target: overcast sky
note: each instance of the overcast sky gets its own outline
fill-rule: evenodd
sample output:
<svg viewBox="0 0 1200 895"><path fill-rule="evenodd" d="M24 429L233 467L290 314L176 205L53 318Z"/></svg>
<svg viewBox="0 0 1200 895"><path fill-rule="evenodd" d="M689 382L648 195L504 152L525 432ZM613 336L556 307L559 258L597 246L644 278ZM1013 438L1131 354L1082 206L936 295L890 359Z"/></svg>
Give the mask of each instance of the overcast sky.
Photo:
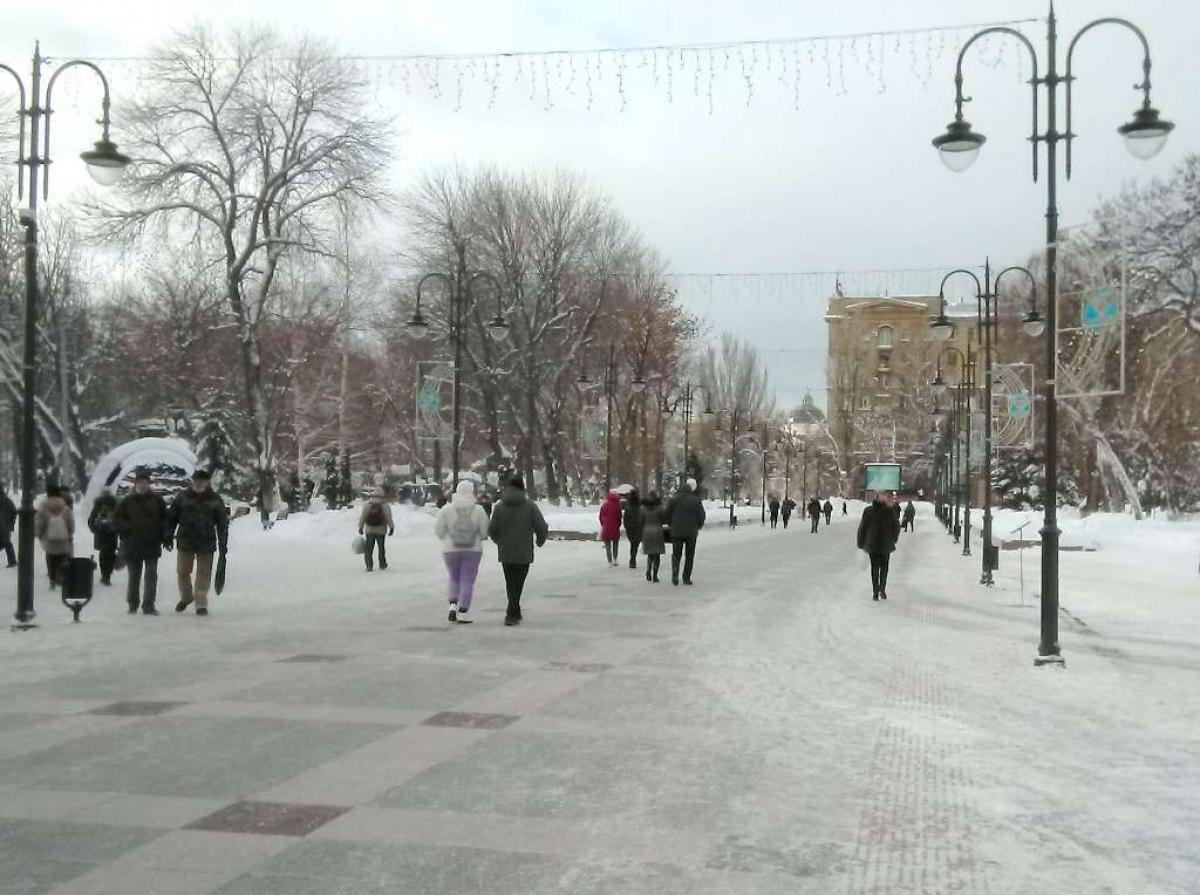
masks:
<svg viewBox="0 0 1200 895"><path fill-rule="evenodd" d="M580 171L608 194L679 274L843 271L849 291L920 292L943 266L1020 263L1041 247L1046 186L1030 179L1028 64L1019 67L1017 45L991 45L967 63L968 119L990 138L977 165L965 174L949 174L928 142L952 117L954 45L966 32L926 42L924 37L858 40L853 54L846 43L815 44L812 63L806 50L746 59L752 102L738 57L715 74L710 115L705 57L687 57L668 102L663 55L656 87L651 54L625 57L625 110L617 98L615 56L603 63L588 111L582 58L571 96L566 89L568 70L552 60L534 88L506 72L489 111L487 84L468 75L459 110L452 65L442 66L440 100L421 87L405 92L402 65L371 64L380 104L397 117L397 186L425 168L452 161L489 162L537 170L561 166ZM690 0L379 2L296 0L125 0L116 6L81 0L5 4L0 60L25 71L35 37L49 56L137 56L195 17L218 23L252 18L325 35L353 56L604 48L802 37L1044 17L1047 6L1035 0L866 0L837 4L812 0L743 0L707 3ZM1076 59L1075 172L1059 192L1063 224L1083 222L1097 199L1136 179L1162 176L1186 153L1197 149L1200 4L1178 0L1101 3L1094 0L1060 1L1060 58L1076 28L1098 15L1126 15L1142 27L1152 45L1155 105L1179 125L1166 150L1149 164L1132 160L1115 132L1137 105L1140 58L1135 38L1118 28L1098 29L1080 44ZM825 330L821 315L833 276L681 278L681 296L714 332L735 331L766 350L779 403L791 406L810 388L822 403ZM56 197L78 177L69 142L96 139L65 113L55 123ZM118 94L134 78L119 62L105 65ZM69 105L93 115L84 78ZM1044 23L1020 26L1044 54ZM801 63L800 109L794 109L794 59ZM892 269L927 270L890 276L860 273Z"/></svg>

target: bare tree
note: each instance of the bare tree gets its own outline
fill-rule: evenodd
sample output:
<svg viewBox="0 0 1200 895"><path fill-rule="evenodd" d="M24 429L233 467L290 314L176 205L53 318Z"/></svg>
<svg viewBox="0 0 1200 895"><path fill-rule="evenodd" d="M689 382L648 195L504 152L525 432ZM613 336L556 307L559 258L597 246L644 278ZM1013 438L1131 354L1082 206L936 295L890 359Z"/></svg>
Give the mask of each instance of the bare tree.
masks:
<svg viewBox="0 0 1200 895"><path fill-rule="evenodd" d="M173 243L191 241L218 263L227 311L237 328L244 401L257 474L263 479L273 473L275 429L263 356L263 335L282 258L295 252L337 256L337 211L338 203L379 204L385 200L382 183L389 156L387 124L374 114L362 79L322 41L310 38L284 39L266 28L235 30L221 36L198 24L176 35L148 62L150 90L120 116L135 162L124 184L129 202L99 208L110 238L152 231L155 237Z"/></svg>

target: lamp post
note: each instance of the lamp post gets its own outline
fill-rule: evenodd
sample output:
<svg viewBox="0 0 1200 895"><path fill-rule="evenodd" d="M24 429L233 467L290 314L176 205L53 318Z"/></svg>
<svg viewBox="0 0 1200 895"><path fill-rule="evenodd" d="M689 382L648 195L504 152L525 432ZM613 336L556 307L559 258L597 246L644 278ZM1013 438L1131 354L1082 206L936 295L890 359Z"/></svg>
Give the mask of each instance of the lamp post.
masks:
<svg viewBox="0 0 1200 895"><path fill-rule="evenodd" d="M953 171L965 171L975 160L986 138L973 130L963 117L963 60L970 45L989 34L1006 34L1016 37L1028 51L1033 65L1031 84L1033 124L1031 138L1033 179L1038 179L1038 145L1045 142L1048 171L1045 242L1046 286L1046 379L1043 386L1046 440L1044 518L1041 531L1042 547L1040 638L1035 665L1063 664L1058 638L1059 588L1059 529L1057 523L1057 414L1056 379L1058 210L1057 205L1057 144L1065 143L1067 180L1071 176L1073 134L1071 130L1073 77L1072 54L1082 35L1105 23L1130 29L1142 45L1142 81L1134 87L1142 93L1142 102L1130 121L1117 128L1132 155L1145 160L1159 153L1174 126L1151 105L1151 59L1148 41L1140 28L1125 19L1110 17L1095 19L1078 30L1068 44L1065 75L1060 75L1057 66L1058 43L1056 18L1052 2L1047 16L1046 75L1040 79L1037 74L1038 58L1032 42L1019 30L1006 26L993 26L978 31L963 44L957 57L955 77L955 117L945 132L932 140L943 162ZM1057 130L1058 85L1065 84L1066 130ZM1045 133L1038 133L1038 88L1044 86L1047 121Z"/></svg>
<svg viewBox="0 0 1200 895"><path fill-rule="evenodd" d="M407 325L419 339L431 329L421 312L422 292L425 284L432 280L441 281L449 296L448 335L452 341L454 350L452 396L452 443L451 447L452 489L457 487L460 465L461 419L461 372L466 314L475 307L474 288L479 281L487 281L496 292L496 315L485 325L489 335L498 342L507 337L510 328L501 311L501 284L491 275L483 271L467 272L461 264L455 275L438 272L427 273L417 282L415 311Z"/></svg>
<svg viewBox="0 0 1200 895"><path fill-rule="evenodd" d="M606 443L605 464L605 494L612 488L612 414L618 383L618 368L616 360L616 343L610 343L606 362L603 371L601 384L604 390L606 405L606 424L605 439ZM647 383L640 373L636 373L631 383L634 392L639 394L645 390ZM590 386L592 380L588 377L585 366L577 380L578 385Z"/></svg>
<svg viewBox="0 0 1200 895"><path fill-rule="evenodd" d="M706 400L703 415L712 415L714 412L712 408L709 390L703 385L694 385L687 380L683 390L673 399L664 400L662 407L662 413L669 416L674 414L677 409L681 411L684 427L683 463L679 473L679 486L686 482L686 471L689 455L689 446L690 426L694 413L694 402L697 392L704 391Z"/></svg>
<svg viewBox="0 0 1200 895"><path fill-rule="evenodd" d="M739 421L743 408L736 406L730 411L724 411L728 414L730 421L730 475L729 498L729 524L731 528L736 527L737 523L736 514L737 459L736 445L741 437L738 433ZM719 417L716 430L720 431Z"/></svg>
<svg viewBox="0 0 1200 895"><path fill-rule="evenodd" d="M34 626L34 502L36 455L35 411L37 362L37 325L40 295L38 279L38 230L37 213L40 179L41 198L48 198L50 151L50 131L53 89L59 76L71 67L82 66L97 74L103 89L100 120L101 136L91 150L80 153L89 173L99 185L110 186L118 183L130 161L110 139L110 116L111 96L107 79L99 67L87 60L71 60L58 66L48 80L44 95L42 91L43 65L49 61L41 53L37 42L34 52L28 93L24 82L16 70L0 62L0 69L12 76L18 88L19 145L18 156L18 201L28 188L29 205L20 209L19 217L24 230L24 269L26 285L24 324L21 447L21 503L19 512L17 604L13 629L27 629ZM68 421L63 419L63 439L68 439ZM29 139L26 144L26 119Z"/></svg>

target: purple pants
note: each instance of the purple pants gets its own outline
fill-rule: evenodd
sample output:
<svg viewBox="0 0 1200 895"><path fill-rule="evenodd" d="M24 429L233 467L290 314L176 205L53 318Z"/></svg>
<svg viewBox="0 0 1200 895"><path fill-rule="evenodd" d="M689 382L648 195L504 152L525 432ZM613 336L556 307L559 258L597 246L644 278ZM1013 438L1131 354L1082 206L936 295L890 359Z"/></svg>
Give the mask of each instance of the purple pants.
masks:
<svg viewBox="0 0 1200 895"><path fill-rule="evenodd" d="M476 579L482 555L481 551L457 551L444 553L443 558L449 574L449 602L457 605L460 611L467 611L471 603Z"/></svg>

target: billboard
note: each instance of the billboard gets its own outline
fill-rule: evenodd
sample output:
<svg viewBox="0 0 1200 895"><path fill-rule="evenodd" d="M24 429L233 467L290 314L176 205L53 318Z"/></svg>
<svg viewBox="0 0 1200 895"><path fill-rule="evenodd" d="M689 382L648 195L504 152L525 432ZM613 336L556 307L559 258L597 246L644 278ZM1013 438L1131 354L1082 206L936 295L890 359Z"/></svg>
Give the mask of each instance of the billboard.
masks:
<svg viewBox="0 0 1200 895"><path fill-rule="evenodd" d="M866 467L865 490L870 491L899 491L901 487L901 465L894 463L867 463Z"/></svg>

